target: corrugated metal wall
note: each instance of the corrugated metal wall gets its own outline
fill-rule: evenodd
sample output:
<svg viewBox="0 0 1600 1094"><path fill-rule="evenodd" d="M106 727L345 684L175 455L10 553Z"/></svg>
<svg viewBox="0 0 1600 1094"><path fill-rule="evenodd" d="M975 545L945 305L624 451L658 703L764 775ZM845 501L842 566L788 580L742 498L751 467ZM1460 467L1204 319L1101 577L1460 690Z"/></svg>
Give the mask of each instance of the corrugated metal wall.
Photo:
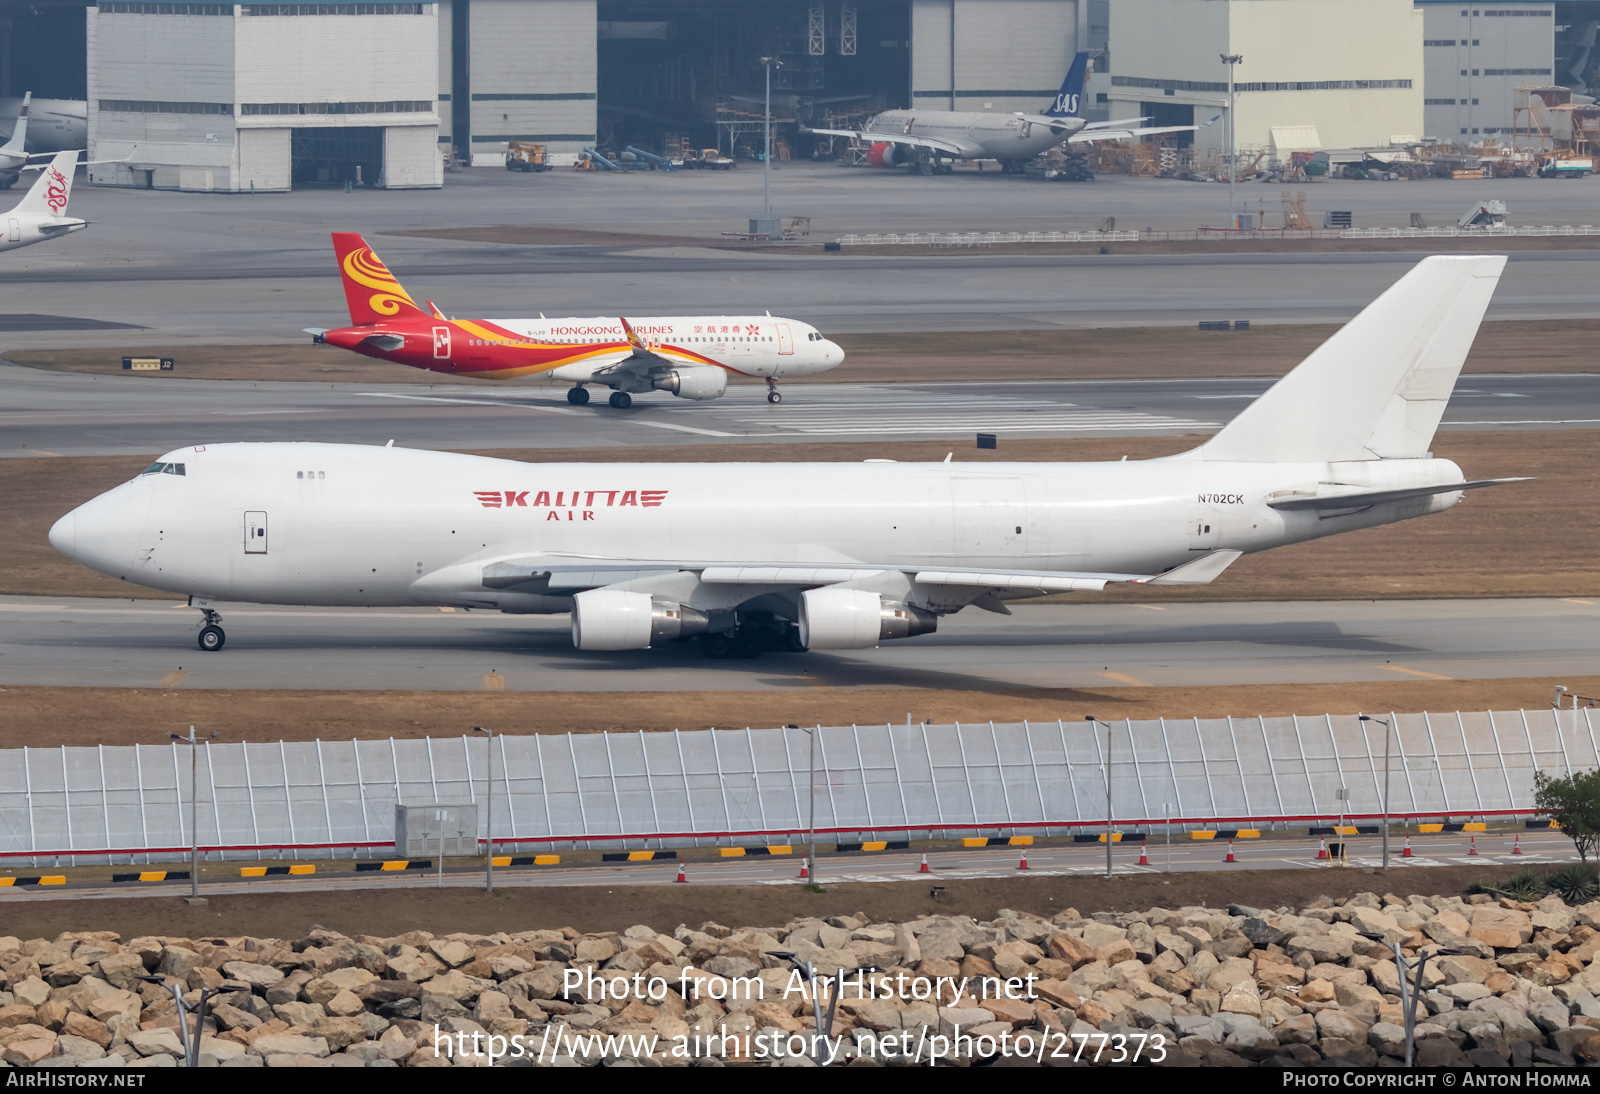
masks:
<svg viewBox="0 0 1600 1094"><path fill-rule="evenodd" d="M1079 0L912 0L912 106L933 110L991 110L1000 114L1016 111L1036 112L1047 106L1060 87L1080 42Z"/></svg>
<svg viewBox="0 0 1600 1094"><path fill-rule="evenodd" d="M576 151L596 138L597 16L595 0L470 0L470 67L472 144L477 153L499 151L509 139L544 142L550 151Z"/></svg>
<svg viewBox="0 0 1600 1094"><path fill-rule="evenodd" d="M811 734L799 729L494 737L493 838L503 847L724 844L743 837L796 835L807 830L810 813ZM840 834L1050 834L1105 821L1105 728L1072 722L824 727L817 734L815 827ZM394 805L473 800L487 824L488 737L454 739L209 744L198 757L199 842L229 856L373 854L393 840ZM1117 722L1110 727L1113 815L1120 823L1246 821L1255 826L1340 816L1339 788L1349 788L1348 816L1380 813L1386 731L1380 723L1324 717ZM187 745L12 750L0 754L0 851L12 862L70 854L75 861L175 858L189 844L190 758ZM1541 710L1470 714L1409 714L1393 719L1392 815L1473 817L1531 808L1533 771L1565 773L1600 766L1590 712Z"/></svg>

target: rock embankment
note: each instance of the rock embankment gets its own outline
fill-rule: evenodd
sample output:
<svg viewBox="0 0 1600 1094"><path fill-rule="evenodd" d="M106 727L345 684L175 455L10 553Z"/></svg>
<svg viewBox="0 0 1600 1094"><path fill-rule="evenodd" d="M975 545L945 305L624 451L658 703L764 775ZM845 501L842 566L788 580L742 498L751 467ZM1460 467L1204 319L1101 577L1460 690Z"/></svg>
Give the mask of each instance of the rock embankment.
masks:
<svg viewBox="0 0 1600 1094"><path fill-rule="evenodd" d="M1322 898L1303 910L1189 907L1083 917L1070 908L1050 918L1006 910L990 922L938 915L896 924L846 916L736 929L710 923L663 933L647 926L588 936L567 928L485 936L415 932L385 939L315 930L303 939L137 937L124 941L111 932L67 932L53 940L0 937L0 1057L11 1066L179 1066L183 1061L177 1004L169 988L139 978L152 974L180 987L190 1007L210 988L199 1054L202 1066L430 1066L771 1063L810 1066L817 1055L836 1063L973 1062L996 1056L1049 1065L1139 1063L1186 1065L1394 1064L1404 1058L1404 1019L1393 942L1409 956L1434 945L1462 951L1427 962L1416 1026L1417 1061L1421 1066L1562 1065L1600 1061L1600 902L1571 908L1554 896L1535 904L1491 899L1360 894L1341 903ZM848 979L831 1028L819 1036L805 980L776 951L790 952L825 972L876 968Z"/></svg>

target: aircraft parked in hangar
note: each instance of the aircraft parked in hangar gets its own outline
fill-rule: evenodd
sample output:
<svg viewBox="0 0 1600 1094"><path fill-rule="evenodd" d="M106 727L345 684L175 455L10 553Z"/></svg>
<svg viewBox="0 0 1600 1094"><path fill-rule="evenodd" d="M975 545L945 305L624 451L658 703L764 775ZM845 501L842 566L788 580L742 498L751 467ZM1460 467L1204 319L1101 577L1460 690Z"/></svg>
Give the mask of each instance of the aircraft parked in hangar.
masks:
<svg viewBox="0 0 1600 1094"><path fill-rule="evenodd" d="M64 216L68 202L79 155L77 151L57 153L51 163L45 166L29 191L17 205L0 216L0 251L19 248L61 237L86 227L87 221Z"/></svg>
<svg viewBox="0 0 1600 1094"><path fill-rule="evenodd" d="M87 147L87 102L82 100L36 99L30 93L21 98L0 98L0 122L18 122L25 111L29 121L26 136L26 150L34 154L51 154L62 151L83 150Z"/></svg>
<svg viewBox="0 0 1600 1094"><path fill-rule="evenodd" d="M1073 145L1192 130L1196 126L1131 127L1122 122L1088 123L1081 114L1083 90L1089 75L1089 53L1078 52L1054 101L1040 114L986 112L981 111L893 110L877 114L860 130L808 129L803 131L822 136L848 137L870 146L866 162L873 167L905 167L923 174L948 173L952 166L944 161L997 159L1007 171L1019 170L1022 163L1064 142Z"/></svg>
<svg viewBox="0 0 1600 1094"><path fill-rule="evenodd" d="M582 406L590 400L585 384L609 387L612 408L629 408L634 393L666 391L681 398L702 401L723 396L730 373L766 379L768 402L779 403L778 378L827 371L843 361L843 350L809 324L771 315L623 318L447 319L430 300L427 311L420 309L359 234L332 234L353 326L335 329L306 328L316 342L336 345L368 356L428 370L493 379L541 375L575 384L566 394L570 404Z"/></svg>
<svg viewBox="0 0 1600 1094"><path fill-rule="evenodd" d="M1512 480L1466 481L1456 463L1429 456L1432 439L1506 260L1504 256L1426 258L1197 450L1159 459L1110 463L537 464L441 452L322 443L229 443L170 451L133 479L65 514L48 533L56 549L113 578L183 594L203 613L202 650L223 646L217 601L374 607L432 605L520 613L571 613L573 644L585 650L627 650L699 634L708 656L755 655L766 649L853 649L934 631L939 617L971 606L1008 615L1007 601L1066 591L1096 592L1109 583L1208 584L1243 554L1447 510L1469 489Z"/></svg>

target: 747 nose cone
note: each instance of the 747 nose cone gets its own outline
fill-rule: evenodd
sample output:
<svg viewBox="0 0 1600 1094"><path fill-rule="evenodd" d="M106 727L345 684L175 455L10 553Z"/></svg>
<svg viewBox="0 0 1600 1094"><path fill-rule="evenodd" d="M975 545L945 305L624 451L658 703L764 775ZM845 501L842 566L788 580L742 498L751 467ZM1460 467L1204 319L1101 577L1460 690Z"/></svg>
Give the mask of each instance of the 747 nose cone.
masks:
<svg viewBox="0 0 1600 1094"><path fill-rule="evenodd" d="M49 530L49 541L56 550L69 557L76 558L77 538L77 527L76 510L60 518Z"/></svg>

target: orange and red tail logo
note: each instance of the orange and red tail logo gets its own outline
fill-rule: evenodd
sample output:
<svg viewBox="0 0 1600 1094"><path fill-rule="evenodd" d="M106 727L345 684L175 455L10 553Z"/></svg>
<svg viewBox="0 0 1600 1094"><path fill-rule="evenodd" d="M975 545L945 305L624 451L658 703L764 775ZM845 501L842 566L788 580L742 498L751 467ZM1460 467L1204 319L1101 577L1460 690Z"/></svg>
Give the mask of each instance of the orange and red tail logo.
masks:
<svg viewBox="0 0 1600 1094"><path fill-rule="evenodd" d="M420 309L362 237L354 233L333 233L333 240L353 325L368 324L403 314L422 313Z"/></svg>

